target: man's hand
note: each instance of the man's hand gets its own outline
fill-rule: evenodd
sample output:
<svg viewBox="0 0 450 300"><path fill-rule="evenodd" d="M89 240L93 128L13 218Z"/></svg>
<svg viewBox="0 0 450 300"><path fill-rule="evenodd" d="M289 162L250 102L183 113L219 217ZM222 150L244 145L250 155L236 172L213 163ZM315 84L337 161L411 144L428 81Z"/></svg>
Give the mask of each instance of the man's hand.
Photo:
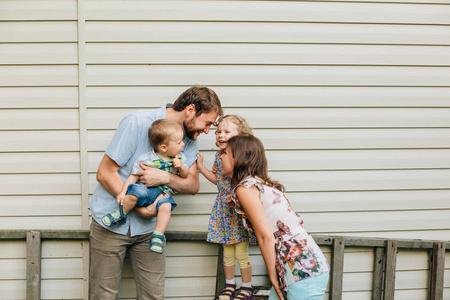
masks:
<svg viewBox="0 0 450 300"><path fill-rule="evenodd" d="M140 163L140 166L143 170L136 172L139 177L139 181L145 185L146 187L150 187L168 184L170 181L170 173L165 171L150 167Z"/></svg>

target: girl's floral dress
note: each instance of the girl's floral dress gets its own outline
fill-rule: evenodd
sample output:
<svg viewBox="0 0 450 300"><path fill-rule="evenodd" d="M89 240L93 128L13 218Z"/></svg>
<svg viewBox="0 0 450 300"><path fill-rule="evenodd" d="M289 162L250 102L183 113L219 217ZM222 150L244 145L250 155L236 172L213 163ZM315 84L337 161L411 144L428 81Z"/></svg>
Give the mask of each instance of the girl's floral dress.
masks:
<svg viewBox="0 0 450 300"><path fill-rule="evenodd" d="M226 201L226 197L230 195L231 189L230 179L224 175L222 173L223 164L220 158L222 151L218 151L215 156L215 161L214 163L217 167L217 183L218 193L214 204L212 210L209 222L207 240L209 242L225 244L235 244L249 240L250 244L256 244L256 236L250 235L243 225L242 218Z"/></svg>
<svg viewBox="0 0 450 300"><path fill-rule="evenodd" d="M260 193L264 211L267 219L275 237L276 267L280 288L286 291L289 285L298 281L319 275L328 272L330 268L322 252L311 236L304 228L302 218L292 210L291 206L288 200L282 192L275 188L264 185L260 179L249 177L240 182L233 191L232 198L236 205L235 210L243 216L244 226L252 233L253 229L235 193L237 187L241 185L249 189L253 186L256 186Z"/></svg>

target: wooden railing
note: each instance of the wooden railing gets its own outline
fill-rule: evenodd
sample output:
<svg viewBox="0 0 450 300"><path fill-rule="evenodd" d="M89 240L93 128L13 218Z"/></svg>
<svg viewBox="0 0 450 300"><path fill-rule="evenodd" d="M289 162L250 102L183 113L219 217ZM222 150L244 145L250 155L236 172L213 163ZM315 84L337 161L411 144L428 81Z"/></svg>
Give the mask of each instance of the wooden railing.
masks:
<svg viewBox="0 0 450 300"><path fill-rule="evenodd" d="M431 256L429 299L434 300L443 300L445 256L446 249L450 251L450 242L417 240L387 239L331 236L323 235L313 235L316 242L322 246L330 246L332 249L330 266L331 266L329 297L332 300L338 300L342 299L344 256L345 247L369 247L374 249L374 262L372 300L394 300L396 263L398 249L420 249L429 251ZM62 231L51 231L47 230L37 231L9 230L11 231L0 231L0 240L26 240L27 246L27 299L40 299L40 281L41 239L48 239L89 240L89 231L80 230ZM166 232L168 241L206 241L206 232ZM224 280L222 261L222 249L218 255L218 261L216 287L216 293L223 288Z"/></svg>

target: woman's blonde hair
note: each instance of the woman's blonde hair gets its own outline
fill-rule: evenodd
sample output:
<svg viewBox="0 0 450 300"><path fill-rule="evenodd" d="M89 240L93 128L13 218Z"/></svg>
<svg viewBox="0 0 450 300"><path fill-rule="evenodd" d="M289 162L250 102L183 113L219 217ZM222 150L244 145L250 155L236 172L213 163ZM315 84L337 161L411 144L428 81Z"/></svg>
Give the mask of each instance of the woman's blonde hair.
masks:
<svg viewBox="0 0 450 300"><path fill-rule="evenodd" d="M231 154L235 161L231 183L232 189L247 177L259 177L263 182L269 186L274 187L283 192L286 190L283 185L277 181L270 178L268 174L268 165L264 147L260 140L252 135L246 136L234 136L227 141L232 153Z"/></svg>

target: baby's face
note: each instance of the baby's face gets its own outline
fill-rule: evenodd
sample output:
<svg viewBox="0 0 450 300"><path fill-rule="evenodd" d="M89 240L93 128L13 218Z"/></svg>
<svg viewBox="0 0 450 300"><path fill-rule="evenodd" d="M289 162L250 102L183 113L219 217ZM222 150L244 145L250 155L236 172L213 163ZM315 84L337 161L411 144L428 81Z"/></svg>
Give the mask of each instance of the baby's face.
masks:
<svg viewBox="0 0 450 300"><path fill-rule="evenodd" d="M181 130L172 135L172 136L167 143L167 155L171 157L174 157L180 153L184 146L183 137L183 130L182 132Z"/></svg>
<svg viewBox="0 0 450 300"><path fill-rule="evenodd" d="M239 135L238 126L229 120L225 119L218 124L218 127L216 133L216 144L221 150L225 149L227 145L227 141L232 137Z"/></svg>

